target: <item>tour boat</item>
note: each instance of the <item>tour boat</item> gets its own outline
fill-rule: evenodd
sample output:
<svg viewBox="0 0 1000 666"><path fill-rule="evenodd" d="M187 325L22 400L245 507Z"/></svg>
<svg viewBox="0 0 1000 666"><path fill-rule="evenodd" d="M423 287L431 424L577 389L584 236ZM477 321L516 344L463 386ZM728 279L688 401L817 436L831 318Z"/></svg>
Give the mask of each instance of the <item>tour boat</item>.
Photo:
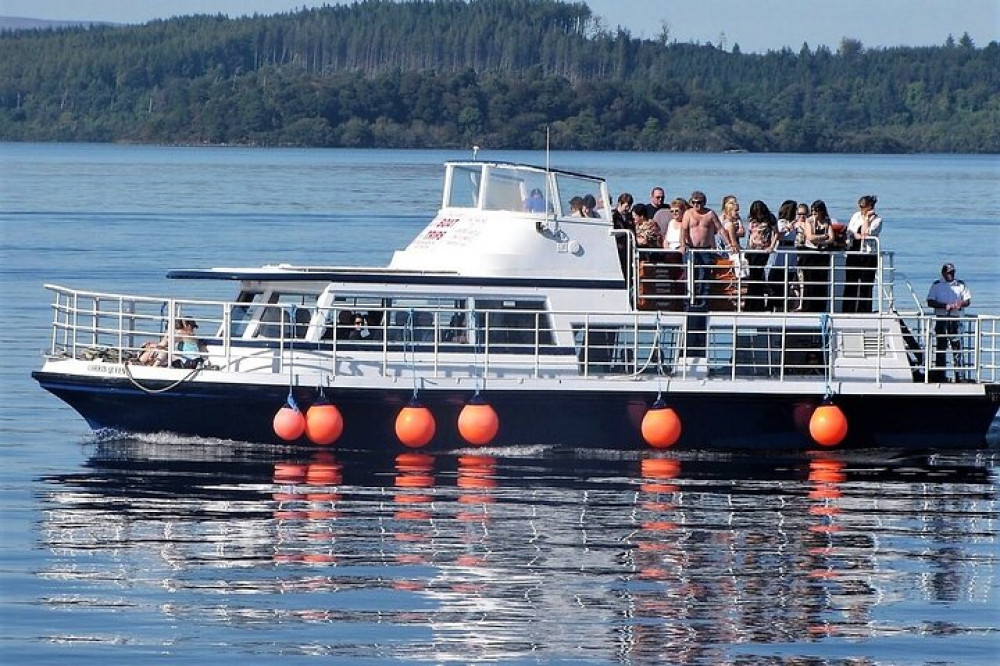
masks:
<svg viewBox="0 0 1000 666"><path fill-rule="evenodd" d="M934 316L895 274L892 253L878 246L863 262L845 249L817 254L781 246L770 260L781 267L800 261L811 269L743 273L722 255L705 271L704 258L636 247L633 233L614 228L607 182L601 178L547 167L475 160L446 162L441 208L427 226L384 267L267 266L170 271L170 279L235 281L239 291L230 302L92 292L46 285L54 295L51 337L37 381L80 413L93 429L137 433L170 432L188 436L257 442L289 441L381 451L529 445L631 449L674 446L695 449L807 449L819 446L953 448L981 447L1000 406L1000 316L982 315L962 317L962 354L937 354ZM175 328L182 319L196 321L200 348L190 344L191 331ZM571 202L577 197L596 202L585 218Z"/></svg>

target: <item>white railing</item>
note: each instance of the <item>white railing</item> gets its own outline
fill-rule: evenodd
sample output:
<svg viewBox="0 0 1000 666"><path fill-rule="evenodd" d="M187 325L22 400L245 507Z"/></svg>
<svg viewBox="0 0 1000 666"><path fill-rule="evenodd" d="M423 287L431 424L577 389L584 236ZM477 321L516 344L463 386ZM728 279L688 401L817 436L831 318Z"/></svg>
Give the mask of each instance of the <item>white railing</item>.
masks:
<svg viewBox="0 0 1000 666"><path fill-rule="evenodd" d="M462 322L453 326L456 310L368 308L364 328L357 330L349 306L327 309L219 301L164 299L73 290L47 284L54 295L50 356L138 364L148 344L163 343L156 365L204 368L229 372L284 373L293 368L337 375L375 374L402 378L412 372L424 377L622 377L653 375L678 378L795 380L823 378L867 382L972 380L982 382L1000 382L1000 316L971 316L955 320L944 329L932 315L763 313L712 312L710 317L660 311L615 314L517 310L514 322L510 310L464 310ZM208 348L203 353L178 349L184 335L173 326L181 318L198 322L197 336Z"/></svg>
<svg viewBox="0 0 1000 666"><path fill-rule="evenodd" d="M780 248L773 252L741 250L738 266L726 253L710 249L690 249L684 254L671 250L638 248L626 279L630 281L633 306L641 310L686 311L694 307L716 312L813 312L848 313L889 312L895 307L893 254L888 252L817 251Z"/></svg>

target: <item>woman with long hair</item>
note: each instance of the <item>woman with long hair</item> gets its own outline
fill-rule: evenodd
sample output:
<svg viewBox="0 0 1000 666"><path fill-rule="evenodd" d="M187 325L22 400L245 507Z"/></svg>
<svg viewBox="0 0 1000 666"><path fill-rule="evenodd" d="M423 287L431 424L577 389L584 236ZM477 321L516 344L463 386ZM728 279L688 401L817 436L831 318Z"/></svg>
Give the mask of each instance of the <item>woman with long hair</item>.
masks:
<svg viewBox="0 0 1000 666"><path fill-rule="evenodd" d="M756 200L751 203L747 224L749 231L749 236L746 256L749 267L747 291L747 310L762 312L765 308L765 297L767 292L765 280L765 266L778 244L780 236L776 218L763 201Z"/></svg>
<svg viewBox="0 0 1000 666"><path fill-rule="evenodd" d="M835 238L832 221L824 200L815 200L810 207L810 215L805 222L805 245L808 251L799 256L799 264L803 267L804 287L805 291L803 309L813 312L823 312L829 309L828 299L831 279L830 272L831 258L827 251L834 246Z"/></svg>
<svg viewBox="0 0 1000 666"><path fill-rule="evenodd" d="M845 261L844 312L871 313L873 290L878 259L879 248L876 239L881 231L882 219L875 211L877 197L873 195L864 195L858 199L858 210L852 216L847 227L848 236L851 240L850 252Z"/></svg>
<svg viewBox="0 0 1000 666"><path fill-rule="evenodd" d="M768 277L770 296L769 302L771 311L789 311L800 307L801 291L795 251L795 242L798 231L798 221L797 212L799 205L795 200L785 200L778 209L777 222L779 239L777 248ZM800 218L804 222L807 212Z"/></svg>
<svg viewBox="0 0 1000 666"><path fill-rule="evenodd" d="M730 194L723 197L719 217L725 230L728 235L728 239L722 239L727 247L740 247L740 239L746 236L746 230L740 215L740 203L735 195Z"/></svg>

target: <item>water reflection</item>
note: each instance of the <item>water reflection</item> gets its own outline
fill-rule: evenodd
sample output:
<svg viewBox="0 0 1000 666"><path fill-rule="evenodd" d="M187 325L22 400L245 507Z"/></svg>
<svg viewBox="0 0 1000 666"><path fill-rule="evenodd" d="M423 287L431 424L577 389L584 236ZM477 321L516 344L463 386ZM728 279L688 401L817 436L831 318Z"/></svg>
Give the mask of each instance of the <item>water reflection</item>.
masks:
<svg viewBox="0 0 1000 666"><path fill-rule="evenodd" d="M41 575L59 582L62 593L46 600L54 608L84 613L122 603L139 605L147 614L143 622L123 617L118 630L139 640L173 646L177 626L196 627L206 646L277 654L306 653L358 658L404 657L433 660L611 660L632 663L736 663L748 659L810 657L810 663L841 663L859 641L876 648L905 636L914 656L941 649L946 662L952 647L925 643L932 636L960 635L971 663L992 653L996 636L981 614L997 607L998 523L994 453L897 458L859 453L767 458L687 452L660 454L499 449L448 454L390 453L376 460L358 452L127 440L98 444L84 470L45 479L43 544L49 553Z"/></svg>

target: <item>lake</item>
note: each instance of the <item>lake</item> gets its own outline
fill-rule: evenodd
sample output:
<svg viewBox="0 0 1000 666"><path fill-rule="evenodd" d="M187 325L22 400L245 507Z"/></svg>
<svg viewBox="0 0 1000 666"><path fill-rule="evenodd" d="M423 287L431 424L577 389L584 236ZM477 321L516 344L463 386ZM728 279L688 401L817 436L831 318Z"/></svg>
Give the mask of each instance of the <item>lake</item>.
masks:
<svg viewBox="0 0 1000 666"><path fill-rule="evenodd" d="M390 442L383 455L157 436L100 440L73 411L35 385L28 373L39 366L51 316L45 282L93 290L231 298L217 283L167 281L168 269L267 263L383 265L431 219L440 201L441 161L472 156L458 151L282 150L0 143L1 404L0 661L14 663L135 663L158 658L173 663L271 663L294 655L357 664L402 660L414 663L757 664L993 664L1000 647L1000 516L997 448L944 454L913 450L872 450L748 456L687 449L653 457L649 451L583 450L506 441L488 451L405 456ZM672 197L703 189L716 209L724 194L768 201L825 199L834 217L846 221L861 194L876 194L885 224L882 240L921 301L944 261L953 261L973 292L973 311L1000 313L1000 160L995 156L556 153L551 166L608 177L612 192L631 191L642 202L655 184ZM480 157L545 164L544 153L481 151Z"/></svg>

